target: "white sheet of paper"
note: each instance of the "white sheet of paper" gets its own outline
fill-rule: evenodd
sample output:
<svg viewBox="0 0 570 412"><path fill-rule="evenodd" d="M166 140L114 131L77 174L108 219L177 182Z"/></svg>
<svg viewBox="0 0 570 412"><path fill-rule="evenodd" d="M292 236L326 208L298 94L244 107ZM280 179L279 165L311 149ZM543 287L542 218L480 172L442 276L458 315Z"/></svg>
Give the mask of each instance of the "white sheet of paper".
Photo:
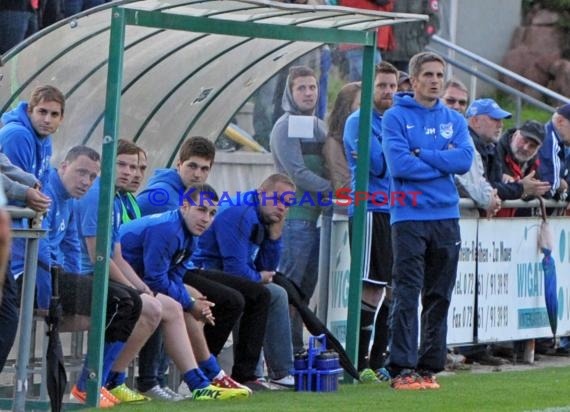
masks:
<svg viewBox="0 0 570 412"><path fill-rule="evenodd" d="M314 120L313 116L306 116L290 115L288 125L288 136L291 138L305 138L314 139Z"/></svg>

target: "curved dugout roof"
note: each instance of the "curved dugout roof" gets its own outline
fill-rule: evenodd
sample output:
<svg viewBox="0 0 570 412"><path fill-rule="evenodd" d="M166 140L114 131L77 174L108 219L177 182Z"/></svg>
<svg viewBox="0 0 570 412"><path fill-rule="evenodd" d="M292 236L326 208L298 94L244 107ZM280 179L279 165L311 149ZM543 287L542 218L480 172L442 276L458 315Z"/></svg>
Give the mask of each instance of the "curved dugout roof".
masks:
<svg viewBox="0 0 570 412"><path fill-rule="evenodd" d="M190 135L202 135L214 140L219 136L236 112L263 83L289 63L323 44L318 42L264 39L133 26L126 26L120 124L120 136L133 139L149 152L150 168L170 166L182 141ZM294 26L302 33L303 28L341 28L349 40L351 31L365 31L400 22L425 19L422 15L381 13L331 6L305 6L265 1L205 0L139 1L116 1L63 20L31 37L2 57L0 71L0 114L27 97L38 84L51 84L61 89L66 95L65 121L56 135L55 150L61 152L76 144L83 143L100 149L102 141L111 12L111 7L121 5L125 8L206 18L211 19L213 25L229 21L264 23L274 25L276 32Z"/></svg>

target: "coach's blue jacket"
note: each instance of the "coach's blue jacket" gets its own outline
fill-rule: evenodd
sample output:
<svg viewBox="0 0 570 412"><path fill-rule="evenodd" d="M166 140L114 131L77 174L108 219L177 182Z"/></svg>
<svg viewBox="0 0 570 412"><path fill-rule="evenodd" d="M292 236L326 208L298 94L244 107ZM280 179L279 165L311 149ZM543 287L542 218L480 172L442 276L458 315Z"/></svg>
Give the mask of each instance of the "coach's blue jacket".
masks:
<svg viewBox="0 0 570 412"><path fill-rule="evenodd" d="M473 146L470 139L465 119L459 113L448 108L439 99L433 107L428 108L421 105L408 93L397 93L394 98L394 106L384 113L382 125L383 150L391 176L391 191L409 194L404 205L394 202L390 209L391 223L414 220L434 220L459 218L459 198L453 175L467 173L473 160ZM412 203L412 192L416 193L416 205Z"/></svg>

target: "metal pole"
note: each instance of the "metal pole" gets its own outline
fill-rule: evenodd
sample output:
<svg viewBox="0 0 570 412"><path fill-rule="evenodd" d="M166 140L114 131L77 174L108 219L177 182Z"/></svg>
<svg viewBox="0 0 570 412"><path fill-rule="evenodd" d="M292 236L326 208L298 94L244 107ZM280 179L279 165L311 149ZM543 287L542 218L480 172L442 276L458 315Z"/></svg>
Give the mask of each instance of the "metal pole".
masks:
<svg viewBox="0 0 570 412"><path fill-rule="evenodd" d="M353 226L353 232L351 248L351 261L349 285L348 310L346 345L347 353L352 362L356 364L358 357L360 322L361 289L364 258L365 232L365 222L367 206L366 202L361 202L354 207ZM364 46L363 60L361 104L359 130L358 153L355 192L368 192L370 146L370 136L372 113L372 103L374 76L374 57L376 46L376 39L374 45ZM345 380L353 383L353 378L345 373Z"/></svg>
<svg viewBox="0 0 570 412"><path fill-rule="evenodd" d="M27 375L27 369L30 352L35 292L37 265L37 261L39 246L39 239L46 231L35 229L34 224L32 229L24 230L20 231L14 230L15 237L27 237L23 279L23 290L21 300L21 307L22 309L20 317L21 326L20 333L20 341L18 347L16 370L16 381L15 396L12 410L18 412L23 412L26 410L25 405L28 386ZM24 236L18 236L19 233Z"/></svg>
<svg viewBox="0 0 570 412"><path fill-rule="evenodd" d="M561 95L545 87L533 82L526 78L484 58L444 39L437 35L433 35L432 41L449 48L475 61L476 62L494 70L529 87L563 103L570 103L570 98ZM456 66L460 67L462 66L456 65Z"/></svg>
<svg viewBox="0 0 570 412"><path fill-rule="evenodd" d="M521 126L521 122L522 104L522 100L520 96L516 96L516 101L515 99L516 106L515 121L515 125L517 128Z"/></svg>
<svg viewBox="0 0 570 412"><path fill-rule="evenodd" d="M475 100L477 97L477 78L475 74L470 74L470 81L469 96L471 101ZM473 72L476 73L478 70L477 66L473 66ZM450 66L452 65L447 65Z"/></svg>
<svg viewBox="0 0 570 412"><path fill-rule="evenodd" d="M449 38L450 42L455 43L457 42L457 13L458 9L457 4L457 0L451 0L449 6ZM454 49L448 48L448 55L451 59L455 59L455 54ZM453 77L453 66L448 65L448 73L450 77Z"/></svg>
<svg viewBox="0 0 570 412"><path fill-rule="evenodd" d="M327 320L328 310L329 280L331 252L331 240L332 222L333 218L332 217L321 218L321 220L319 254L319 261L317 291L318 289L317 316L326 326Z"/></svg>
<svg viewBox="0 0 570 412"><path fill-rule="evenodd" d="M104 130L102 157L102 169L100 185L97 234L96 235L96 259L94 267L93 293L91 315L91 324L88 342L88 364L91 369L87 385L87 405L92 406L98 406L101 381L105 320L109 270L109 262L110 238L112 222L116 154L119 126L120 104L123 65L125 33L125 9L114 7L111 14L111 29L110 36Z"/></svg>

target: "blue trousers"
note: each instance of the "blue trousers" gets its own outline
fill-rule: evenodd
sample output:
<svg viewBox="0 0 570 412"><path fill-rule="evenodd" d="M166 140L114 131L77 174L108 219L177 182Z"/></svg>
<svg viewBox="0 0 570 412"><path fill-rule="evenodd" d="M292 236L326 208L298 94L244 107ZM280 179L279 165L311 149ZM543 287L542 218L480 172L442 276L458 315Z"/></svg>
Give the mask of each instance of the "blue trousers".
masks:
<svg viewBox="0 0 570 412"><path fill-rule="evenodd" d="M265 335L263 343L263 350L270 379L279 379L289 375L290 371L293 367L293 354L289 313L288 294L281 286L273 283L269 283L264 286L270 291L270 300Z"/></svg>
<svg viewBox="0 0 570 412"><path fill-rule="evenodd" d="M446 358L447 316L456 276L460 246L460 232L458 219L431 221L408 221L395 223L392 227L392 237L394 258L393 279L393 298L390 316L390 353L387 367L393 375L397 375L402 369L414 369L436 373L444 369ZM420 343L418 348L418 306L420 295L422 304Z"/></svg>
<svg viewBox="0 0 570 412"><path fill-rule="evenodd" d="M345 51L345 55L349 65L349 81L361 81L362 77L363 53L363 48L356 48ZM381 54L379 49L376 49L374 59L375 64L380 63L382 59Z"/></svg>
<svg viewBox="0 0 570 412"><path fill-rule="evenodd" d="M64 0L64 12L65 18L81 12L100 5L104 4L106 0Z"/></svg>
<svg viewBox="0 0 570 412"><path fill-rule="evenodd" d="M3 54L21 42L27 37L34 33L38 30L38 24L36 12L27 11L7 10L0 10L0 54Z"/></svg>

